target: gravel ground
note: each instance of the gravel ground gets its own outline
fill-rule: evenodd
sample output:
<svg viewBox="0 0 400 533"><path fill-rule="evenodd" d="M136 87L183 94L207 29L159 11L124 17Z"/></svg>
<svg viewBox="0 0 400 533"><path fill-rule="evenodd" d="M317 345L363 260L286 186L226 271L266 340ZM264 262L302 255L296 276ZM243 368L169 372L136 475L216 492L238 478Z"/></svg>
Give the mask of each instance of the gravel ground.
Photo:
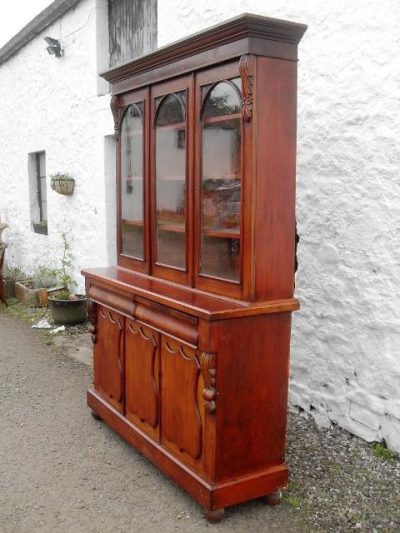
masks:
<svg viewBox="0 0 400 533"><path fill-rule="evenodd" d="M0 460L0 533L33 531L88 532L129 531L149 533L153 531L196 531L262 532L279 530L284 533L307 532L400 532L400 461L384 448L376 448L338 428L320 429L313 422L297 412L290 412L289 420L287 459L291 473L291 480L280 507L266 508L259 500L228 509L223 523L212 526L203 520L200 509L189 496L168 480L105 425L92 419L85 405L85 391L91 380L91 369L66 356L90 344L85 325L69 329L54 340L47 334L32 331L23 322L0 311ZM22 316L26 319L37 319L33 311Z"/></svg>
<svg viewBox="0 0 400 533"><path fill-rule="evenodd" d="M287 459L291 473L291 482L284 496L285 500L295 508L309 531L340 532L358 531L367 532L393 532L400 533L400 460L383 447L371 445L335 426L330 429L317 428L312 420L308 420L296 413L290 413L289 420Z"/></svg>

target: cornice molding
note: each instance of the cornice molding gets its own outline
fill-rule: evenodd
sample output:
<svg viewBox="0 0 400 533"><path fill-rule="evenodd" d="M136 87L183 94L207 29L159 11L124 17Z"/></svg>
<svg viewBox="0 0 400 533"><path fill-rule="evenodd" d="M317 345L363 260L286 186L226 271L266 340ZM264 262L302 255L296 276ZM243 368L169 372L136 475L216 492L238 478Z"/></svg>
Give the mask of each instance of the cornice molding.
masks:
<svg viewBox="0 0 400 533"><path fill-rule="evenodd" d="M100 74L104 78L112 84L121 82L131 77L163 66L212 49L216 47L228 44L246 38L256 38L283 44L297 46L307 28L307 25L245 13L239 16L175 42Z"/></svg>

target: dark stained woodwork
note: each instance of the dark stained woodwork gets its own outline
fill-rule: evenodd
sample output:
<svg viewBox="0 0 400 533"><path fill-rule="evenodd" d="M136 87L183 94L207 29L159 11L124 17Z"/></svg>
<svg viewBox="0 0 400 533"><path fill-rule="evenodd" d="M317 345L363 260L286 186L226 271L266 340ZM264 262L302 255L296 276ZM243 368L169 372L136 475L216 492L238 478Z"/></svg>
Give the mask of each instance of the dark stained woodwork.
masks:
<svg viewBox="0 0 400 533"><path fill-rule="evenodd" d="M218 404L216 421L219 438L216 460L216 480L222 480L256 471L274 465L284 463L286 425L287 389L289 374L290 313L279 313L274 315L251 317L215 322L211 329L211 335L215 337L218 344L217 358L217 390L225 393L219 394L217 400Z"/></svg>
<svg viewBox="0 0 400 533"><path fill-rule="evenodd" d="M118 314L102 306L97 306L97 339L94 345L94 387L118 410L123 412L124 386L124 318Z"/></svg>
<svg viewBox="0 0 400 533"><path fill-rule="evenodd" d="M158 49L135 60L100 74L112 84L113 93L126 91L132 88L158 81L194 70L221 63L247 53L297 61L297 46L307 28L306 25L250 14L244 14L186 38Z"/></svg>
<svg viewBox="0 0 400 533"><path fill-rule="evenodd" d="M169 477L190 493L201 505L210 510L215 510L270 494L286 484L288 479L287 468L283 465L274 466L259 472L255 472L249 475L231 479L220 483L215 483L196 473L194 469L149 436L139 428L130 422L100 395L95 390L91 389L87 393L87 402L90 409L106 423L116 431L128 442L155 464Z"/></svg>
<svg viewBox="0 0 400 533"><path fill-rule="evenodd" d="M242 82L242 94L243 120L246 122L250 122L252 118L253 112L253 76L249 69L250 64L253 60L252 56L246 54L241 56L239 64L239 70Z"/></svg>
<svg viewBox="0 0 400 533"><path fill-rule="evenodd" d="M256 130L259 141L264 149L255 152L256 163L257 194L255 202L255 215L256 219L255 234L255 277L256 299L268 300L278 298L290 298L293 294L294 283L293 279L294 267L295 217L296 128L296 77L297 67L296 63L260 57L257 60L257 94L268 86L268 98L258 98L257 103Z"/></svg>
<svg viewBox="0 0 400 533"><path fill-rule="evenodd" d="M285 461L285 443L289 370L291 315L300 305L294 296L296 111L297 45L307 27L303 25L246 14L108 71L103 76L112 83L112 108L118 133L128 106L142 101L144 110L143 215L131 216L123 227L144 228L144 260L122 254L121 161L121 139L117 144L117 198L118 266L85 270L94 355L94 388L88 391L87 402L92 411L200 502L209 521L222 520L225 507L262 496L269 505L276 504L289 476ZM135 175L124 171L126 192L124 202L134 190ZM128 251L138 249L130 241ZM164 200L156 203L157 194Z"/></svg>
<svg viewBox="0 0 400 533"><path fill-rule="evenodd" d="M274 492L265 496L264 499L265 503L270 506L274 506L279 504L281 501L282 496L281 495L281 491L278 491Z"/></svg>
<svg viewBox="0 0 400 533"><path fill-rule="evenodd" d="M110 295L130 294L129 306L134 309L134 301L139 297L161 304L172 309L177 310L192 316L212 321L221 319L298 310L300 306L297 298L289 298L256 302L242 301L216 295L192 288L185 287L159 279L112 267L83 270L82 272L90 282L88 290L89 296L95 301L113 307ZM122 312L121 308L117 309Z"/></svg>
<svg viewBox="0 0 400 533"><path fill-rule="evenodd" d="M159 354L160 336L153 330L135 320L126 320L125 327L125 417L159 441Z"/></svg>
<svg viewBox="0 0 400 533"><path fill-rule="evenodd" d="M185 462L197 462L201 457L203 445L203 424L200 412L199 397L199 387L200 365L198 354L194 350L184 346L162 335L161 348L161 415L162 433L161 442Z"/></svg>

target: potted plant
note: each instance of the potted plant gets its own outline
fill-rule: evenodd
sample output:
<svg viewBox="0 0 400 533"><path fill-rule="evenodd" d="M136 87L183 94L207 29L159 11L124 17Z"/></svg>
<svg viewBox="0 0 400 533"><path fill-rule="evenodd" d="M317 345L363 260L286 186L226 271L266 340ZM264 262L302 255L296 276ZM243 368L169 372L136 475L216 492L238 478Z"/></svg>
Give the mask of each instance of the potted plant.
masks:
<svg viewBox="0 0 400 533"><path fill-rule="evenodd" d="M76 284L69 274L69 269L72 267L73 257L68 240L68 232L62 231L61 236L63 247L63 254L61 260L60 268L56 270L58 284L67 288L66 289L49 296L48 299L52 317L55 323L66 324L75 324L86 321L87 316L87 299L85 295L75 294L70 291L70 288Z"/></svg>
<svg viewBox="0 0 400 533"><path fill-rule="evenodd" d="M73 177L67 173L62 173L58 172L50 176L51 182L50 180L50 185L53 190L58 193L64 195L72 195L74 189L75 181Z"/></svg>

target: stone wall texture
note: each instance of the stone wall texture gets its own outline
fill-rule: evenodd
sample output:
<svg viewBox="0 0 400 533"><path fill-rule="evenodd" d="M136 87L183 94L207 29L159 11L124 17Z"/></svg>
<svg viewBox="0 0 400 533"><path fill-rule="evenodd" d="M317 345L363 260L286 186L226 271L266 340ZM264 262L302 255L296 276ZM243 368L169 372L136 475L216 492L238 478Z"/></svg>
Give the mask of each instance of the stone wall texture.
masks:
<svg viewBox="0 0 400 533"><path fill-rule="evenodd" d="M400 271L400 75L398 53L400 42L400 6L397 0L350 2L343 0L324 2L317 0L228 0L193 2L186 0L159 0L159 46L241 13L248 12L305 23L310 26L299 47L297 211L298 227L301 236L296 292L303 306L293 319L291 382L291 402L311 413L319 424L335 423L369 441L385 439L389 447L400 451L400 308L398 304Z"/></svg>
<svg viewBox="0 0 400 533"><path fill-rule="evenodd" d="M306 23L309 27L300 45L298 105L298 180L297 213L300 242L296 293L303 306L293 317L291 403L310 413L322 425L335 423L369 441L385 439L389 447L400 451L400 314L398 282L400 274L400 147L400 72L398 56L400 41L400 8L397 0L322 2L318 0L227 0L194 2L186 0L158 0L159 47L245 11ZM97 98L96 39L95 22L100 1L85 0L0 67L0 217L11 225L4 235L9 244L8 261L31 272L41 264L49 264L60 256L60 230L71 229L71 245L75 256L74 273L81 288L80 268L115 262L115 241L110 230L114 203L111 190L112 125L108 96ZM30 228L28 173L28 153L46 149L47 174L67 170L76 177L76 191L72 197L61 197L48 188L49 236L35 235ZM47 55L43 36L62 37L66 55L61 61Z"/></svg>

